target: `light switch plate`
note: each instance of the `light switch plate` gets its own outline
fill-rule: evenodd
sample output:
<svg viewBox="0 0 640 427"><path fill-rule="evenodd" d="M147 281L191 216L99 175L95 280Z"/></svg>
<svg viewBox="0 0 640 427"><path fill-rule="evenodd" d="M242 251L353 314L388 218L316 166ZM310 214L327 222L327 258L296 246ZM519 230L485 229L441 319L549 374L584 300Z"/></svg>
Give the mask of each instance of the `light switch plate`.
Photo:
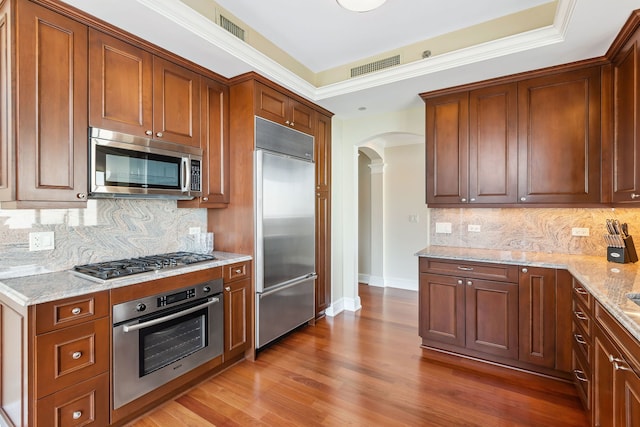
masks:
<svg viewBox="0 0 640 427"><path fill-rule="evenodd" d="M436 233L449 234L453 233L452 232L452 224L447 222L440 223L436 222Z"/></svg>
<svg viewBox="0 0 640 427"><path fill-rule="evenodd" d="M481 225L477 224L468 224L468 231L471 232L481 232Z"/></svg>
<svg viewBox="0 0 640 427"><path fill-rule="evenodd" d="M588 236L590 235L590 231L589 228L573 227L572 230L572 236L584 236L582 237Z"/></svg>

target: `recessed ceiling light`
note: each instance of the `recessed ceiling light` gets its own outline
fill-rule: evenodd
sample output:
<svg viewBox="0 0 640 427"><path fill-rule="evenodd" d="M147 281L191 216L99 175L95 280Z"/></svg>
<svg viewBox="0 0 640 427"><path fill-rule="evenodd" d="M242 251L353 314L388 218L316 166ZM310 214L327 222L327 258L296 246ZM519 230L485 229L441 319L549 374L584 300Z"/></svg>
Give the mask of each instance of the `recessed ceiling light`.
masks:
<svg viewBox="0 0 640 427"><path fill-rule="evenodd" d="M360 111L364 111L368 108L363 106L361 107L359 107L358 110Z"/></svg>
<svg viewBox="0 0 640 427"><path fill-rule="evenodd" d="M379 7L384 4L386 0L336 0L339 5L344 8L351 11L360 12L365 12L370 11Z"/></svg>

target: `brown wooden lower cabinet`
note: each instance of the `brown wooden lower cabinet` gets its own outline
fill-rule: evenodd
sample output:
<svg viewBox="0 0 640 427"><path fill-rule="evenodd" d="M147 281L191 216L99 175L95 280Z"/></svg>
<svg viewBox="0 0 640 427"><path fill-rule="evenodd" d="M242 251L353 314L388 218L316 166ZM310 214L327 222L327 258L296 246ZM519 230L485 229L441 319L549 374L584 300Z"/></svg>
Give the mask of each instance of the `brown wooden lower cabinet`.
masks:
<svg viewBox="0 0 640 427"><path fill-rule="evenodd" d="M592 425L601 427L616 426L632 427L640 426L640 362L640 343L627 332L600 303L595 303L595 315L596 325L594 333L593 378L593 394Z"/></svg>
<svg viewBox="0 0 640 427"><path fill-rule="evenodd" d="M251 274L250 261L225 266L223 273L224 283L224 320L225 324L224 339L224 353L223 358L224 362L241 357L251 344L249 326L251 317L249 315L251 307L250 302L253 295L251 284Z"/></svg>
<svg viewBox="0 0 640 427"><path fill-rule="evenodd" d="M420 258L419 308L419 331L423 347L467 356L566 379L570 378L571 361L571 283L569 274L563 275L552 269L532 267L521 268L511 265L425 258Z"/></svg>

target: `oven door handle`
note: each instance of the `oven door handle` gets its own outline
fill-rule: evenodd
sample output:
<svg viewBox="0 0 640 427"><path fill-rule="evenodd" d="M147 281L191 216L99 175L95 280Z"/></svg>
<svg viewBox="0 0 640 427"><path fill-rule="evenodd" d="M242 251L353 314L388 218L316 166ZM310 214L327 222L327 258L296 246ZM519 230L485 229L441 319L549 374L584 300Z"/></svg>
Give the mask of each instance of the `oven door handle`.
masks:
<svg viewBox="0 0 640 427"><path fill-rule="evenodd" d="M197 311L201 309L219 302L221 300L217 297L213 297L205 303L166 316L141 323L130 325L123 325L123 333L131 332L162 323L171 320L175 319L180 317Z"/></svg>

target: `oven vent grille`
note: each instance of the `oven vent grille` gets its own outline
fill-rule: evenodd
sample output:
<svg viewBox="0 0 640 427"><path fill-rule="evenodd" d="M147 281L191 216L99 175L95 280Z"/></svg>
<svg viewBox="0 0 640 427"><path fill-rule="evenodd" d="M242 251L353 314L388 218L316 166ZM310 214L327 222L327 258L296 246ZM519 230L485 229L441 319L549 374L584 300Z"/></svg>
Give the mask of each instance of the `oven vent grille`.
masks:
<svg viewBox="0 0 640 427"><path fill-rule="evenodd" d="M351 68L351 77L354 77L373 72L383 69L395 66L400 64L400 55L397 55L390 57L376 61L356 67Z"/></svg>
<svg viewBox="0 0 640 427"><path fill-rule="evenodd" d="M220 26L235 36L245 42L245 30L222 15L220 15Z"/></svg>

